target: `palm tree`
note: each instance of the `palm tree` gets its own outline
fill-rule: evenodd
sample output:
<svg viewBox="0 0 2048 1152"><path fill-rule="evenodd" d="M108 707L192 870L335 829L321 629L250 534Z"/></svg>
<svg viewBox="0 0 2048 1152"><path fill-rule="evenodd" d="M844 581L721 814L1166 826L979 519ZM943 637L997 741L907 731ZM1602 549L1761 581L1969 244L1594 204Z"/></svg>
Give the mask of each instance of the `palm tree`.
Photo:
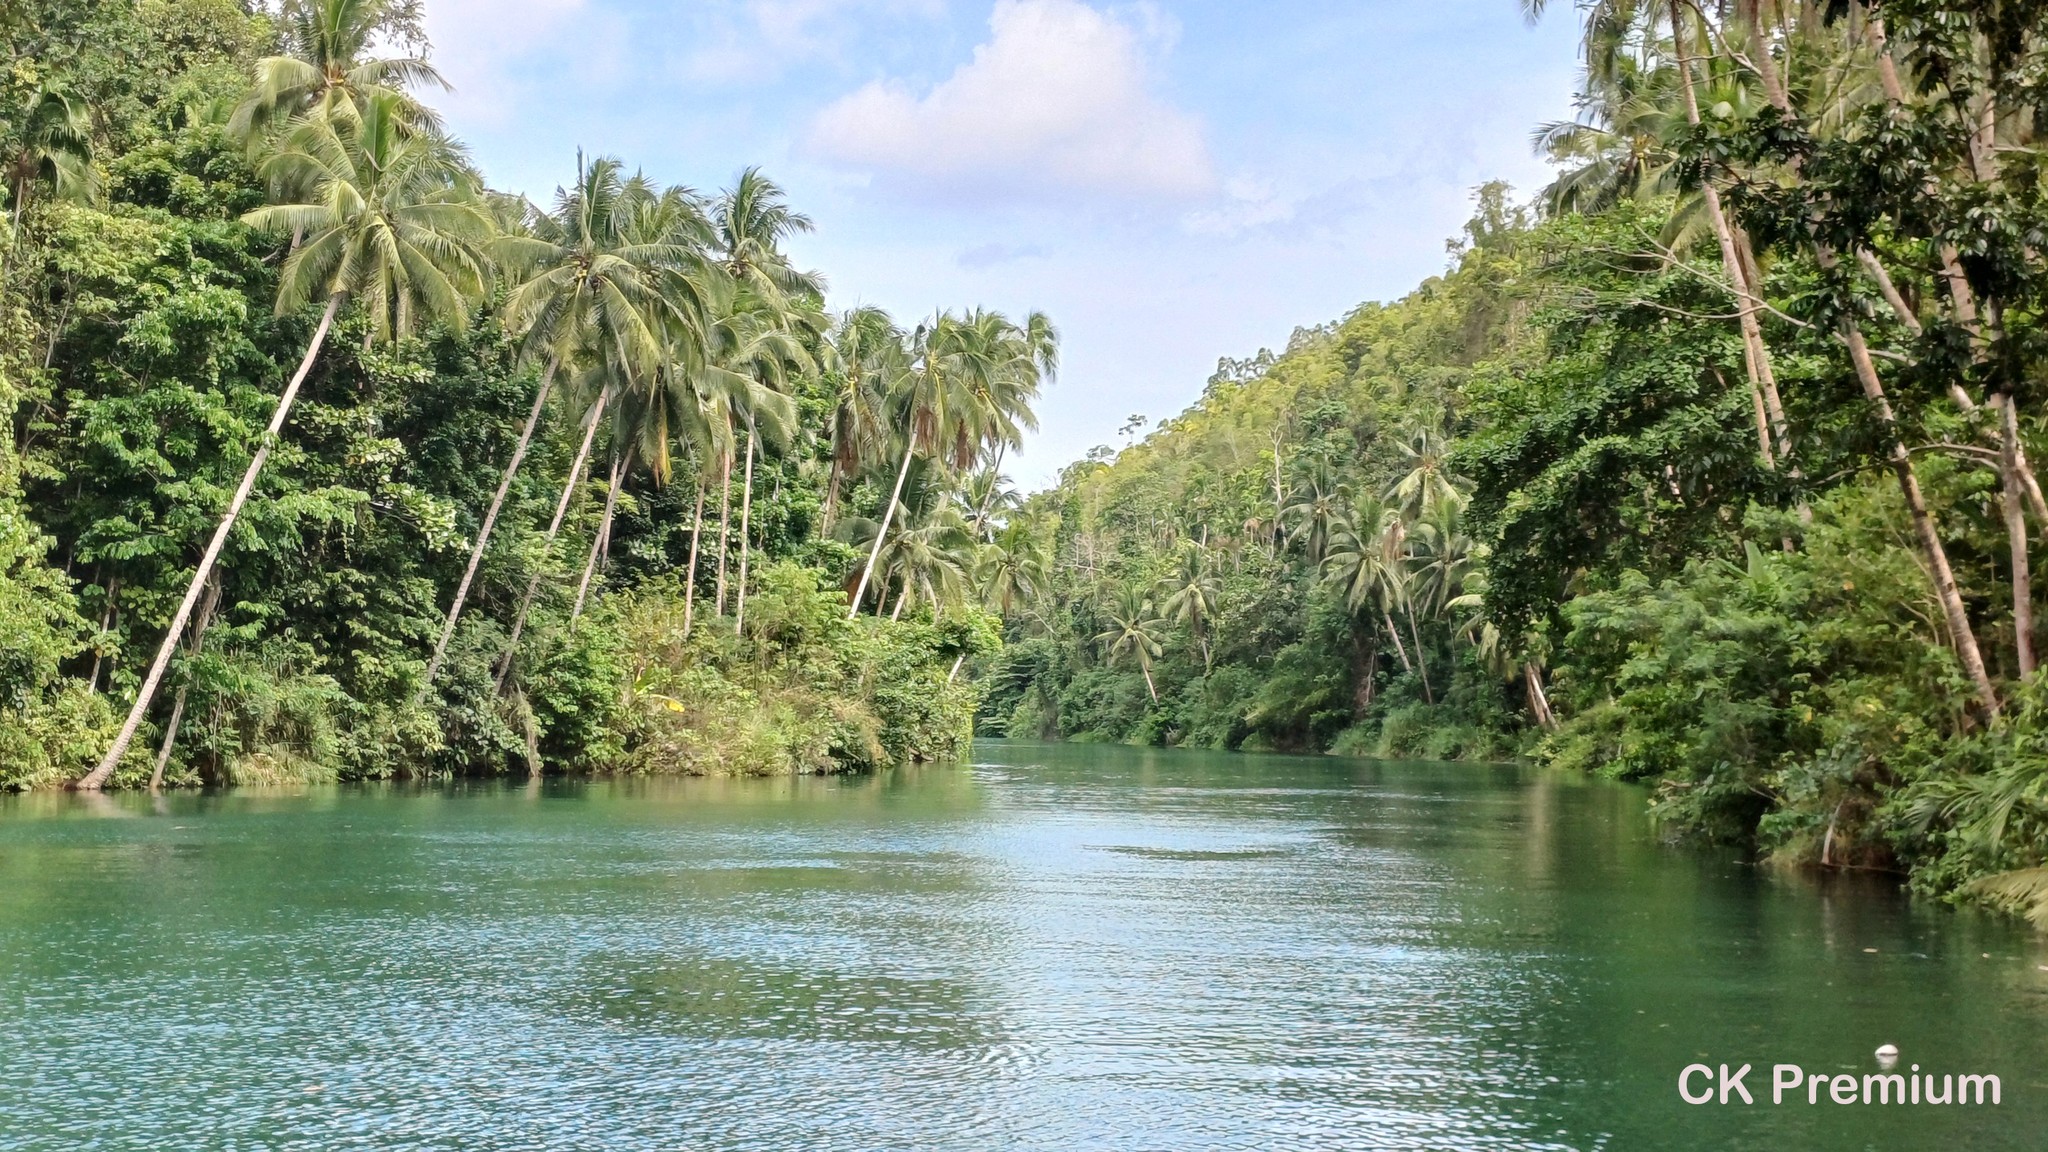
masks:
<svg viewBox="0 0 2048 1152"><path fill-rule="evenodd" d="M1289 540L1302 542L1311 564L1319 564L1327 550L1330 536L1350 498L1349 486L1338 480L1327 462L1318 462L1293 489L1288 502L1280 511L1280 522L1286 526Z"/></svg>
<svg viewBox="0 0 2048 1152"><path fill-rule="evenodd" d="M885 409L887 398L899 384L907 362L903 349L904 335L883 310L871 306L855 308L843 314L822 345L823 365L834 392L827 432L832 454L820 534L829 534L834 520L842 478L855 476L886 448L888 430Z"/></svg>
<svg viewBox="0 0 2048 1152"><path fill-rule="evenodd" d="M1376 611L1405 670L1414 668L1392 618L1392 607L1404 601L1407 587L1403 525L1397 509L1369 496L1353 503L1332 532L1331 545L1322 565L1323 579L1341 592L1349 609L1358 617Z"/></svg>
<svg viewBox="0 0 2048 1152"><path fill-rule="evenodd" d="M1448 468L1449 441L1440 431L1424 427L1413 429L1406 440L1396 445L1404 459L1405 471L1389 486L1388 493L1403 513L1411 517L1420 516L1430 505L1447 500L1463 500L1463 495Z"/></svg>
<svg viewBox="0 0 2048 1152"><path fill-rule="evenodd" d="M1208 624L1214 617L1223 586L1205 549L1200 543L1190 540L1183 545L1175 571L1159 583L1160 607L1166 618L1187 625L1199 646L1206 670L1211 666L1212 658L1207 633Z"/></svg>
<svg viewBox="0 0 2048 1152"><path fill-rule="evenodd" d="M976 575L983 595L1006 618L1017 600L1034 600L1049 584L1051 561L1046 542L1031 523L1017 518L1006 524L989 543L980 548L976 561Z"/></svg>
<svg viewBox="0 0 2048 1152"><path fill-rule="evenodd" d="M799 333L814 334L823 327L823 315L803 306L743 298L740 308L713 326L710 352L704 374L706 382L739 399L736 408L746 423L747 443L743 477L738 590L735 604L736 628L743 628L751 548L752 483L755 457L763 432L777 445L787 446L796 415L789 393L791 375L808 369L813 364Z"/></svg>
<svg viewBox="0 0 2048 1152"><path fill-rule="evenodd" d="M721 266L740 288L759 299L822 298L826 287L819 273L798 271L790 263L782 247L790 236L812 231L813 221L789 207L781 187L755 167L744 169L731 188L722 193L713 207L714 241Z"/></svg>
<svg viewBox="0 0 2048 1152"><path fill-rule="evenodd" d="M942 312L912 334L911 365L892 400L903 445L902 462L866 565L849 606L849 620L858 612L885 541L914 455L921 450L939 457L954 470L969 468L988 445L1014 442L1020 425L1031 421L1029 403L1048 370L1056 364L1056 342L1049 326L1037 315L1022 329L998 313L978 310L962 318Z"/></svg>
<svg viewBox="0 0 2048 1152"><path fill-rule="evenodd" d="M402 0L287 0L280 15L281 40L288 53L258 60L253 88L231 116L228 126L231 135L254 142L273 124L307 113L353 118L356 106L373 97L394 97L402 123L412 129L438 130L439 122L431 111L406 95L406 88L423 84L449 89L448 83L420 56L368 57L381 42L422 40L415 5Z"/></svg>
<svg viewBox="0 0 2048 1152"><path fill-rule="evenodd" d="M1112 626L1096 636L1096 642L1106 644L1110 663L1113 667L1128 653L1139 663L1152 703L1158 703L1158 693L1151 673L1152 661L1162 654L1164 648L1158 636L1167 624L1155 614L1152 600L1134 585L1120 588L1116 601L1108 611Z"/></svg>
<svg viewBox="0 0 2048 1152"><path fill-rule="evenodd" d="M1020 505L1020 498L1009 477L1002 474L992 464L974 470L966 479L958 495L964 509L971 517L971 528L977 540L987 542L993 538L995 523L1003 520Z"/></svg>
<svg viewBox="0 0 2048 1152"><path fill-rule="evenodd" d="M61 87L45 87L30 100L21 126L14 134L19 143L14 153L6 162L6 178L11 196L12 224L18 228L36 183L44 184L59 199L90 200L98 193L99 181L93 162L90 115L83 102ZM10 126L0 121L0 133L6 133Z"/></svg>
<svg viewBox="0 0 2048 1152"><path fill-rule="evenodd" d="M538 220L530 235L505 237L498 244L505 264L525 274L505 299L504 324L521 342L523 359L544 365L531 410L480 527L415 700L431 689L504 503L543 414L558 371L576 349L593 345L629 379L653 375L667 349L661 334L661 313L670 306L664 270L687 267L695 253L673 229L649 235L636 234L636 218L653 195L642 182L626 180L620 161L604 156L585 166L579 157L579 180L574 190L558 190L555 212ZM564 491L576 485L586 455L581 452ZM599 389L596 395L601 406L607 391Z"/></svg>
<svg viewBox="0 0 2048 1152"><path fill-rule="evenodd" d="M902 529L892 540L885 555L885 572L899 590L891 617L896 619L910 602L930 602L936 612L959 598L966 588L975 559L973 540L964 516L938 491L921 492L923 510L905 509Z"/></svg>
<svg viewBox="0 0 2048 1152"><path fill-rule="evenodd" d="M276 309L288 315L316 299L326 303L302 361L283 392L249 465L205 551L128 716L107 755L77 786L94 790L105 783L134 738L223 547L262 470L344 300L356 300L369 312L373 335L393 341L427 318L458 326L467 323L469 300L481 292L488 273L484 249L491 226L466 181L463 157L444 141L400 130L401 107L395 96L372 94L356 119L301 118L287 130L278 150L263 161L262 170L278 186L306 189L305 200L257 208L244 219L263 231L300 231L305 240L283 262Z"/></svg>

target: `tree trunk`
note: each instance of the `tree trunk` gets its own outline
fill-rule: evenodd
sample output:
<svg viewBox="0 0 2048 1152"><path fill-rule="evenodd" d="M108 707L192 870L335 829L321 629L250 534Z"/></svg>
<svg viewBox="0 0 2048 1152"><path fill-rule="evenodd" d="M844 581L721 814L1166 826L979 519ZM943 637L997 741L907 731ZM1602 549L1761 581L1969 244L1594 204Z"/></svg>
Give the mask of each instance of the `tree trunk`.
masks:
<svg viewBox="0 0 2048 1152"><path fill-rule="evenodd" d="M627 457L619 457L611 471L606 500L599 529L594 538L579 585L570 620L572 626L580 616L600 555L605 552L608 543L617 497L627 462Z"/></svg>
<svg viewBox="0 0 2048 1152"><path fill-rule="evenodd" d="M1776 382L1769 350L1763 339L1757 314L1762 286L1752 282L1740 254L1717 189L1711 180L1703 180L1701 186L1704 203L1720 249L1725 271L1738 294L1738 318L1745 351L1745 363L1751 389L1760 398L1776 448L1774 455L1770 442L1765 444L1762 452L1767 464L1775 470L1776 461L1790 456L1789 432ZM1671 0L1670 9L1684 104L1689 125L1697 127L1701 122L1689 49L1687 28L1679 0Z"/></svg>
<svg viewBox="0 0 2048 1152"><path fill-rule="evenodd" d="M870 581L895 509L905 482L915 446L915 435L907 441L904 457L881 523L878 530L860 582L850 603L847 619L851 620L858 614L859 608Z"/></svg>
<svg viewBox="0 0 2048 1152"><path fill-rule="evenodd" d="M751 547L750 523L751 503L751 486L757 437L753 419L750 415L748 423L748 443L743 478L742 519L739 547L740 554L736 603L735 634L743 634Z"/></svg>
<svg viewBox="0 0 2048 1152"><path fill-rule="evenodd" d="M2030 566L2024 510L2024 497L2020 480L2017 449L2019 433L2013 396L2006 394L1998 397L2002 426L2002 504L2009 540L2012 568L2012 598L2016 657L2021 677L2031 675L2037 666L2034 645Z"/></svg>
<svg viewBox="0 0 2048 1152"><path fill-rule="evenodd" d="M588 425L547 531L546 541L550 548L558 535L575 492L582 479L609 394L601 390L589 418ZM523 595L505 652L500 661L495 687L500 693L516 659L517 647L544 571L536 568Z"/></svg>
<svg viewBox="0 0 2048 1152"><path fill-rule="evenodd" d="M103 635L109 632L118 618L117 602L120 584L119 576L109 578L104 599L103 612L98 631ZM104 654L96 640L94 661L88 679L88 694L97 694L99 677L104 663Z"/></svg>
<svg viewBox="0 0 2048 1152"><path fill-rule="evenodd" d="M1141 669L1148 688L1148 693L1153 703L1157 704L1159 699L1155 684L1150 670L1149 663L1141 661Z"/></svg>
<svg viewBox="0 0 2048 1152"><path fill-rule="evenodd" d="M684 639L688 640L693 628L695 581L697 577L698 558L705 499L705 483L700 479L697 490L691 535L691 542L685 588L685 602Z"/></svg>
<svg viewBox="0 0 2048 1152"><path fill-rule="evenodd" d="M965 659L966 653L962 652L956 658L956 660L952 666L947 679L949 685L954 682L961 667Z"/></svg>
<svg viewBox="0 0 2048 1152"><path fill-rule="evenodd" d="M977 540L981 539L983 530L986 526L988 514L1000 482L1000 465L1007 448L1007 442L999 440L997 453L991 465L991 485L977 512L974 527Z"/></svg>
<svg viewBox="0 0 2048 1152"><path fill-rule="evenodd" d="M1409 613L1410 633L1415 645L1415 657L1417 670L1420 676L1425 696L1425 702L1434 705L1433 694L1427 672L1425 656L1412 608Z"/></svg>
<svg viewBox="0 0 2048 1152"><path fill-rule="evenodd" d="M1899 436L1897 422L1859 324L1846 318L1842 323L1842 332L1856 375L1889 440L1888 461L1896 475L1928 563L1930 573L1959 658L1988 714L1995 715L2000 711L1999 700L1984 663L1941 538L1918 482L1910 454ZM1795 115L1757 18L1758 0L1742 0L1739 6L1749 21L1752 63L1758 69L1767 98L1778 111L1789 117ZM1817 263L1825 271L1832 271L1840 264L1832 246L1816 235L1809 238Z"/></svg>
<svg viewBox="0 0 2048 1152"><path fill-rule="evenodd" d="M154 766L148 787L152 793L160 790L167 764L179 733L188 697L189 675L186 683L181 683L174 698L174 704ZM188 655L196 657L203 649L203 639L221 594L221 583L217 578L209 581L208 588L193 625L193 632L188 648Z"/></svg>
<svg viewBox="0 0 2048 1152"><path fill-rule="evenodd" d="M726 601L728 540L729 536L730 452L722 454L721 465L721 493L715 589L715 615L722 617Z"/></svg>
<svg viewBox="0 0 2048 1152"><path fill-rule="evenodd" d="M82 790L95 790L104 786L137 734L204 587L242 509L251 494L300 389L327 336L344 297L336 293L329 300L298 369L281 396L261 442L206 549L119 734L97 767L73 786Z"/></svg>
<svg viewBox="0 0 2048 1152"><path fill-rule="evenodd" d="M832 525L834 521L841 477L839 462L835 452L830 465L828 480L827 495L820 520L819 539L829 538Z"/></svg>
<svg viewBox="0 0 2048 1152"><path fill-rule="evenodd" d="M1389 612L1383 606L1382 611L1382 618L1387 632L1396 647L1397 654L1402 664L1404 671L1413 671L1414 667L1408 655Z"/></svg>
<svg viewBox="0 0 2048 1152"><path fill-rule="evenodd" d="M1543 685L1541 672L1533 662L1525 662L1523 672L1531 707L1540 727L1546 731L1555 732L1559 726L1548 699Z"/></svg>
<svg viewBox="0 0 2048 1152"><path fill-rule="evenodd" d="M439 670L506 498L527 452L545 407L560 361L558 357L551 360L543 371L535 399L524 427L483 520L464 573L459 583L426 671L412 699L415 705L423 700Z"/></svg>

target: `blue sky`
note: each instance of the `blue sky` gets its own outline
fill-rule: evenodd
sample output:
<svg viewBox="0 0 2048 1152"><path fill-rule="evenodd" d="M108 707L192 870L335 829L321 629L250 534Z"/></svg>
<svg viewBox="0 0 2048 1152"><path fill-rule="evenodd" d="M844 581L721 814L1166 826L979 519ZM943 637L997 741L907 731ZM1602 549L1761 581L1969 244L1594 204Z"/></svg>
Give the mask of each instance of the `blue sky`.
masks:
<svg viewBox="0 0 2048 1152"><path fill-rule="evenodd" d="M1568 116L1576 33L1567 12L1531 29L1513 0L1202 0L692 0L428 0L435 60L457 89L436 99L496 185L544 199L573 172L575 149L617 155L662 180L714 190L745 165L761 164L819 225L794 253L831 280L833 307L877 303L909 321L938 307L1044 308L1063 329L1063 372L1041 404L1042 430L1007 469L1033 488L1095 444L1115 444L1126 416L1169 417L1195 399L1218 358L1283 344L1292 328L1332 320L1363 300L1396 298L1445 264L1444 242L1465 219L1470 189L1493 177L1530 191L1545 179L1526 142L1536 122Z"/></svg>

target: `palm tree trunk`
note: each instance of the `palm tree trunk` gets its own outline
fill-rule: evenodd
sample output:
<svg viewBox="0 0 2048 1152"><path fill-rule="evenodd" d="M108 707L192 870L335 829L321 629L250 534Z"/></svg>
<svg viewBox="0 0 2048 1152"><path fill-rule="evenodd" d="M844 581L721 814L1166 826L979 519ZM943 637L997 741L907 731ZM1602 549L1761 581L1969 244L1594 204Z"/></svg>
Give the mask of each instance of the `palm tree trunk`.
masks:
<svg viewBox="0 0 2048 1152"><path fill-rule="evenodd" d="M1776 448L1775 455L1768 439L1763 445L1763 456L1770 467L1790 455L1789 433L1776 383L1769 351L1762 337L1757 314L1762 285L1752 282L1741 258L1716 186L1709 180L1701 182L1703 200L1722 255L1725 272L1738 294L1738 318L1745 351L1745 364L1752 392L1761 401ZM1689 49L1687 28L1679 0L1672 0L1670 10L1685 108L1689 124L1696 128L1701 122Z"/></svg>
<svg viewBox="0 0 2048 1152"><path fill-rule="evenodd" d="M1409 623L1411 635L1415 645L1415 657L1423 688L1426 702L1433 705L1433 694L1427 673L1426 660L1412 608L1409 613Z"/></svg>
<svg viewBox="0 0 2048 1152"><path fill-rule="evenodd" d="M895 607L889 618L893 621L898 620L911 595L911 586L907 579L905 584L896 601Z"/></svg>
<svg viewBox="0 0 2048 1152"><path fill-rule="evenodd" d="M695 581L697 573L701 532L705 499L705 485L701 479L698 484L691 533L691 542L685 588L685 602L684 637L687 641L693 629Z"/></svg>
<svg viewBox="0 0 2048 1152"><path fill-rule="evenodd" d="M990 473L992 478L990 487L977 512L975 522L975 535L979 539L987 521L988 513L999 485L1000 465L1007 448L1007 442L999 440L997 452L991 465Z"/></svg>
<svg viewBox="0 0 2048 1152"><path fill-rule="evenodd" d="M840 470L836 454L831 462L828 477L827 496L820 521L819 534L820 539L828 538L835 514L840 481Z"/></svg>
<svg viewBox="0 0 2048 1152"><path fill-rule="evenodd" d="M581 483L609 395L601 390L589 418L585 433L547 531L546 542L551 547L558 535L575 492ZM501 692L516 658L517 647L544 572L538 567L530 578L515 618L515 622L496 676L495 689Z"/></svg>
<svg viewBox="0 0 2048 1152"><path fill-rule="evenodd" d="M152 793L160 790L167 764L179 733L188 697L189 681L179 686L148 786ZM187 652L195 656L203 650L203 639L221 594L221 583L217 578L210 581L205 596L193 625L193 632Z"/></svg>
<svg viewBox="0 0 2048 1152"><path fill-rule="evenodd" d="M118 617L117 601L120 584L119 576L109 578L104 599L103 612L98 631L103 636L110 631ZM97 694L99 677L104 663L104 653L96 639L94 660L88 679L88 694Z"/></svg>
<svg viewBox="0 0 2048 1152"><path fill-rule="evenodd" d="M2024 500L2017 459L2019 433L2013 397L2009 394L1999 396L2002 431L2003 512L2008 532L2012 567L2012 596L2016 657L2021 677L2031 675L2037 666L2034 645L2030 566L2024 510Z"/></svg>
<svg viewBox="0 0 2048 1152"><path fill-rule="evenodd" d="M1845 317L1841 329L1856 376L1889 440L1888 461L1896 476L1928 564L1929 572L1959 659L1988 715L2000 712L1999 698L1991 681L1938 530L1921 489L1911 457L1899 435L1896 420L1859 323ZM1759 0L1743 0L1737 5L1749 22L1752 61L1770 103L1788 118L1795 115L1757 19ZM1816 235L1809 241L1821 270L1832 271L1839 263L1833 246Z"/></svg>
<svg viewBox="0 0 2048 1152"><path fill-rule="evenodd" d="M721 458L721 488L715 592L715 615L723 616L726 599L727 564L730 481L730 452Z"/></svg>
<svg viewBox="0 0 2048 1152"><path fill-rule="evenodd" d="M1387 632L1392 639L1403 667L1404 671L1413 671L1414 667L1403 644L1398 630L1393 621L1389 612L1383 606L1382 611L1383 622Z"/></svg>
<svg viewBox="0 0 2048 1152"><path fill-rule="evenodd" d="M748 443L743 478L742 519L739 547L740 554L736 603L735 633L743 633L751 547L750 524L751 500L751 485L756 445L756 432L753 419L750 415L748 425Z"/></svg>
<svg viewBox="0 0 2048 1152"><path fill-rule="evenodd" d="M481 525L464 573L459 583L425 674L415 693L413 702L416 706L425 696L438 672L498 518L518 470L529 448L548 399L561 360L556 356L544 369L532 408Z"/></svg>
<svg viewBox="0 0 2048 1152"><path fill-rule="evenodd" d="M1546 731L1556 731L1558 724L1554 713L1550 706L1542 681L1541 673L1533 662L1525 662L1523 672L1531 707L1540 727Z"/></svg>
<svg viewBox="0 0 2048 1152"><path fill-rule="evenodd" d="M98 766L73 786L82 790L97 790L105 784L137 734L185 628L242 509L251 494L300 389L315 360L343 300L342 293L331 296L300 365L281 396L261 442L204 553L120 732Z"/></svg>
<svg viewBox="0 0 2048 1152"><path fill-rule="evenodd" d="M907 443L903 460L874 542L860 582L850 603L847 619L851 620L858 614L859 608L870 581L895 509L905 483L915 444L915 435Z"/></svg>
<svg viewBox="0 0 2048 1152"><path fill-rule="evenodd" d="M956 660L952 666L947 679L949 685L954 682L966 656L964 651L956 657Z"/></svg>
<svg viewBox="0 0 2048 1152"><path fill-rule="evenodd" d="M580 616L600 555L605 552L608 542L619 489L626 464L626 457L619 457L611 471L606 500L599 530L595 536L580 581L570 620L572 626Z"/></svg>
<svg viewBox="0 0 2048 1152"><path fill-rule="evenodd" d="M1152 702L1157 705L1159 699L1155 684L1150 670L1148 662L1141 662L1141 670L1148 688L1148 693Z"/></svg>

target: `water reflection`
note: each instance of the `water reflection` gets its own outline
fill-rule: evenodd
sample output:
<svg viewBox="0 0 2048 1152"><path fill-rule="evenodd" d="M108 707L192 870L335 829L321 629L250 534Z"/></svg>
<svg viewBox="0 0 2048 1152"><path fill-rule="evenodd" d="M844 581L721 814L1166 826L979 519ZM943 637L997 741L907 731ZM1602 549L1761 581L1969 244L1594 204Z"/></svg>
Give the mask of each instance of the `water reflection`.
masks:
<svg viewBox="0 0 2048 1152"><path fill-rule="evenodd" d="M0 1144L10 1148L913 1149L2035 1147L2048 1098L2048 956L2013 924L1908 901L1877 879L1813 881L1659 843L1644 823L1639 791L1512 768L990 745L972 769L932 767L854 779L544 782L538 785L378 786L200 794L0 797ZM1858 1071L1887 1040L1924 1065L2004 1073L2007 1103L1997 1110L1697 1109L1678 1102L1675 1076L1686 1063L1794 1061L1816 1071Z"/></svg>

